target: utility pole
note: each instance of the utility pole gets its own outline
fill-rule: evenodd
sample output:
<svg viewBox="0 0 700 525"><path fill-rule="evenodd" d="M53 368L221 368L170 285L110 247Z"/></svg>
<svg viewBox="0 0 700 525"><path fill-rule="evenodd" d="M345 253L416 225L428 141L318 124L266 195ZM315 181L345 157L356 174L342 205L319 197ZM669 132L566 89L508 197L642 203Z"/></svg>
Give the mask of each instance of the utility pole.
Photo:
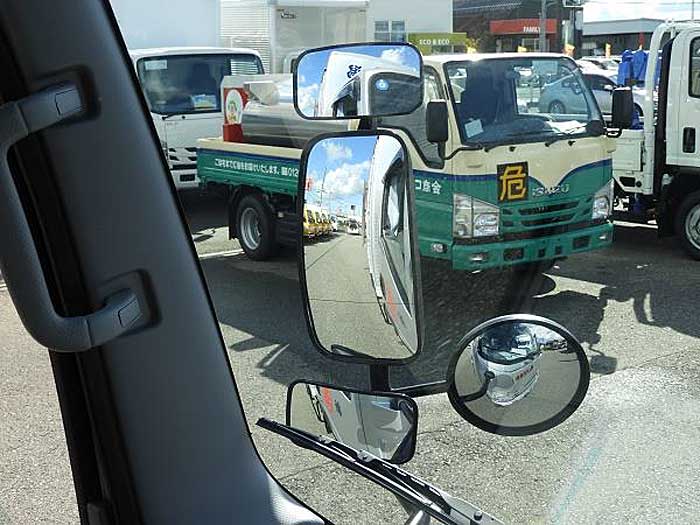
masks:
<svg viewBox="0 0 700 525"><path fill-rule="evenodd" d="M547 11L547 0L541 0L540 18L539 31L539 51L543 52L547 51L546 46L546 33Z"/></svg>

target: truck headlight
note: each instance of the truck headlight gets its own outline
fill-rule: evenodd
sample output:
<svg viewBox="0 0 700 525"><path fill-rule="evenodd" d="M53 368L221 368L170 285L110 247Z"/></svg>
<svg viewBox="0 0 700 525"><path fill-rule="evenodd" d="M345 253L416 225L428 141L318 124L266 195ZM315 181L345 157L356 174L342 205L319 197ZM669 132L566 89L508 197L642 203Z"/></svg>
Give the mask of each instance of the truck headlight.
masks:
<svg viewBox="0 0 700 525"><path fill-rule="evenodd" d="M607 219L612 213L612 209L614 193L614 182L612 179L602 187L594 196L592 208L592 220L596 220Z"/></svg>
<svg viewBox="0 0 700 525"><path fill-rule="evenodd" d="M453 233L456 238L470 238L494 236L499 234L500 212L498 206L488 203L464 194L455 193L453 196Z"/></svg>

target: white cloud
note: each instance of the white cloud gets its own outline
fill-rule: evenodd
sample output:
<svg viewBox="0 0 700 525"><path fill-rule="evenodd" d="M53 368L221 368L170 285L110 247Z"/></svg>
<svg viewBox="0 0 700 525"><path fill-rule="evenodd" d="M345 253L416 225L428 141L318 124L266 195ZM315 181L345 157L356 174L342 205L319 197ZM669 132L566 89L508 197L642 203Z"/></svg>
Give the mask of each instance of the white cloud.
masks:
<svg viewBox="0 0 700 525"><path fill-rule="evenodd" d="M298 87L297 96L299 108L304 115L313 115L314 113L319 91L319 84L315 83L308 86Z"/></svg>
<svg viewBox="0 0 700 525"><path fill-rule="evenodd" d="M408 47L401 46L403 47L393 47L382 52L380 58L387 61L392 62L417 72L416 64L414 63L415 51Z"/></svg>
<svg viewBox="0 0 700 525"><path fill-rule="evenodd" d="M325 140L321 144L325 151L327 162L331 162L351 159L353 155L352 150L348 147L336 141L330 140Z"/></svg>
<svg viewBox="0 0 700 525"><path fill-rule="evenodd" d="M361 163L344 163L337 168L327 173L325 177L325 181L318 180L317 189L322 183L325 192L329 192L337 196L345 196L362 194L364 190L364 184L367 179L371 161L367 160Z"/></svg>

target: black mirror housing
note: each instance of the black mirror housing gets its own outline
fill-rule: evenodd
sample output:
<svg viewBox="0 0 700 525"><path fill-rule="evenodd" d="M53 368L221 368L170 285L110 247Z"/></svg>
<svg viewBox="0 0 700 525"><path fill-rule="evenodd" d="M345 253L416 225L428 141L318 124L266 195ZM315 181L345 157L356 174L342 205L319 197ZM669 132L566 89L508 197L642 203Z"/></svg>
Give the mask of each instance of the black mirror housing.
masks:
<svg viewBox="0 0 700 525"><path fill-rule="evenodd" d="M426 133L428 142L439 144L447 142L449 136L448 119L448 109L446 100L435 100L428 102L426 110Z"/></svg>
<svg viewBox="0 0 700 525"><path fill-rule="evenodd" d="M627 129L631 128L633 122L634 106L634 101L631 88L627 87L623 87L621 88L616 88L613 92L612 115L612 127L619 129Z"/></svg>

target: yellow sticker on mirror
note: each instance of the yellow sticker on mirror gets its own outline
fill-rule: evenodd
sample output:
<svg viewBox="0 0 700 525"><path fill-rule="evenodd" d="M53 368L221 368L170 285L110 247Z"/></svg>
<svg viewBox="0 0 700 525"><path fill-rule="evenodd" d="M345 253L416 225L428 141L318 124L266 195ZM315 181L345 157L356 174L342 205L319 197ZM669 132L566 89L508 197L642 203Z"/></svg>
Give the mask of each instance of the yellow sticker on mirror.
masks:
<svg viewBox="0 0 700 525"><path fill-rule="evenodd" d="M525 200L528 196L528 164L524 162L513 164L505 164L497 166L497 175L499 194L499 202Z"/></svg>

